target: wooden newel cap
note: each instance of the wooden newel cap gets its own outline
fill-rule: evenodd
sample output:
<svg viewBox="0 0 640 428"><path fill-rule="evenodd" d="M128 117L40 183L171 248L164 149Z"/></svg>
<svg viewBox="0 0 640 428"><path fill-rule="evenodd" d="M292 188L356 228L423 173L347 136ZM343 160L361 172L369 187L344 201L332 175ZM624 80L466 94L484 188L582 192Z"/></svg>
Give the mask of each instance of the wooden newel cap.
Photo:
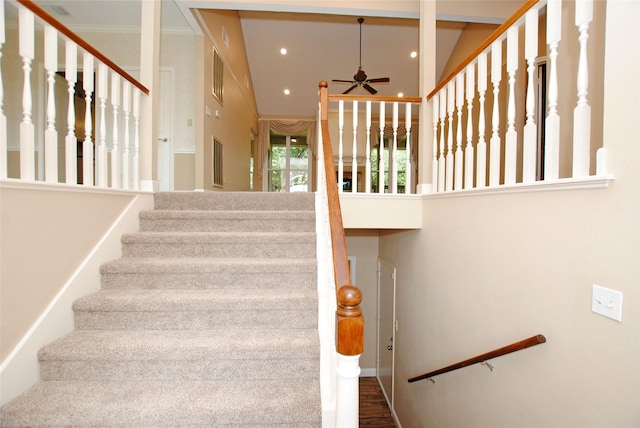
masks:
<svg viewBox="0 0 640 428"><path fill-rule="evenodd" d="M349 317L356 317L361 315L360 304L362 301L362 292L358 287L351 285L344 285L337 291L337 300L338 306L337 311L338 315Z"/></svg>
<svg viewBox="0 0 640 428"><path fill-rule="evenodd" d="M322 88L328 88L328 82L326 81L320 81L319 83L319 87Z"/></svg>

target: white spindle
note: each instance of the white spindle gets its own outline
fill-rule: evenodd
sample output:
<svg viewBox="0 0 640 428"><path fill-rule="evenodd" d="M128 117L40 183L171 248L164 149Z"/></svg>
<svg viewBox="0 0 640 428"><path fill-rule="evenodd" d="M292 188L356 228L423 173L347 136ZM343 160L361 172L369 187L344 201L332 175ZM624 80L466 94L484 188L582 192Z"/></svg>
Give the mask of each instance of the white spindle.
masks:
<svg viewBox="0 0 640 428"><path fill-rule="evenodd" d="M91 100L92 94L94 90L94 57L86 51L83 55L83 87L85 94L85 121L84 119L85 137L83 143L83 184L91 187L94 183L94 170L93 166L94 158L94 148L92 140L92 133L93 125L92 121Z"/></svg>
<svg viewBox="0 0 640 428"><path fill-rule="evenodd" d="M386 110L386 106L384 101L380 101L379 112L380 116L379 121L379 130L380 134L378 156L378 173L379 193L381 194L385 193L385 177L384 154L384 134Z"/></svg>
<svg viewBox="0 0 640 428"><path fill-rule="evenodd" d="M100 63L98 67L98 74L97 78L98 82L99 116L99 139L98 148L96 156L96 166L97 186L103 187L107 187L107 159L106 136L106 105L108 80L108 70L105 64Z"/></svg>
<svg viewBox="0 0 640 428"><path fill-rule="evenodd" d="M494 41L491 47L491 81L493 85L493 100L492 123L492 135L490 141L490 165L489 176L490 186L499 186L500 172L501 140L499 134L500 123L499 106L499 88L502 76L502 41Z"/></svg>
<svg viewBox="0 0 640 428"><path fill-rule="evenodd" d="M337 179L339 192L342 193L343 191L344 163L343 165L343 140L344 118L344 101L339 99L339 115L338 119L339 129L339 134L338 157L338 175Z"/></svg>
<svg viewBox="0 0 640 428"><path fill-rule="evenodd" d="M440 92L440 110L439 114L440 118L440 134L439 147L438 170L438 192L444 192L446 187L445 184L445 126L447 103L447 97L446 88L443 88Z"/></svg>
<svg viewBox="0 0 640 428"><path fill-rule="evenodd" d="M123 89L122 106L124 118L124 137L123 146L122 169L122 189L130 189L130 122L131 100L131 82L125 81L123 85Z"/></svg>
<svg viewBox="0 0 640 428"><path fill-rule="evenodd" d="M557 66L558 46L561 39L562 13L562 0L548 0L547 7L547 42L549 46L549 62L548 87L547 91L548 95L548 112L545 123L545 143L544 176L545 180L552 180L559 178L559 151L560 129L560 118L557 111L558 99L558 85Z"/></svg>
<svg viewBox="0 0 640 428"><path fill-rule="evenodd" d="M439 102L439 94L436 93L432 98L432 124L433 130L432 157L432 192L435 193L438 189L439 185L438 180L439 173L438 172L438 124Z"/></svg>
<svg viewBox="0 0 640 428"><path fill-rule="evenodd" d="M448 119L447 142L446 167L446 191L450 191L453 190L453 175L454 160L453 151L453 115L455 107L455 82L453 80L447 84L447 115Z"/></svg>
<svg viewBox="0 0 640 428"><path fill-rule="evenodd" d="M67 132L65 139L65 175L67 184L77 184L77 138L75 134L75 85L77 81L77 45L71 41L66 41L66 63L65 76L68 86Z"/></svg>
<svg viewBox="0 0 640 428"><path fill-rule="evenodd" d="M463 162L462 139L462 110L464 103L464 72L460 71L456 77L455 85L456 97L457 124L456 129L456 144L455 161L454 190L461 190L463 187Z"/></svg>
<svg viewBox="0 0 640 428"><path fill-rule="evenodd" d="M466 67L466 91L467 113L466 136L467 140L467 144L465 148L465 159L464 188L469 189L473 187L474 159L473 134L473 116L472 112L473 108L473 103L475 91L475 77L474 64L472 63Z"/></svg>
<svg viewBox="0 0 640 428"><path fill-rule="evenodd" d="M514 25L507 32L507 68L509 88L507 107L507 130L505 136L505 184L514 184L516 180L517 142L517 133L515 129L515 119L516 115L515 98L515 89L516 73L518 66L518 27Z"/></svg>
<svg viewBox="0 0 640 428"><path fill-rule="evenodd" d="M583 177L589 175L590 147L591 108L587 101L588 87L589 80L587 58L587 46L589 25L592 19L592 14L593 4L592 0L576 0L576 9L575 24L578 28L580 34L579 38L580 50L578 66L577 87L578 102L574 110L573 155L573 177Z"/></svg>
<svg viewBox="0 0 640 428"><path fill-rule="evenodd" d="M353 132L352 155L352 185L351 192L356 194L357 190L357 170L358 166L357 159L357 142L358 116L358 101L354 100L352 108L353 118Z"/></svg>
<svg viewBox="0 0 640 428"><path fill-rule="evenodd" d="M24 75L22 103L23 109L22 120L20 124L20 179L35 181L34 126L32 119L32 100L31 77L31 64L34 58L34 14L30 11L23 7L19 7L19 53L22 58Z"/></svg>
<svg viewBox="0 0 640 428"><path fill-rule="evenodd" d="M58 183L58 135L55 126L56 117L55 94L55 74L57 70L58 62L58 35L56 29L49 25L45 25L44 33L45 49L45 67L47 78L46 121L46 126L44 138L45 152L45 181L53 183Z"/></svg>
<svg viewBox="0 0 640 428"><path fill-rule="evenodd" d="M119 138L118 117L118 113L120 102L120 75L112 71L111 78L111 102L113 113L113 122L111 158L111 187L116 188L120 188L120 163Z"/></svg>
<svg viewBox="0 0 640 428"><path fill-rule="evenodd" d="M139 135L140 111L140 91L136 88L134 88L133 99L133 106L134 128L134 149L132 178L133 184L133 189L138 191L139 187L139 145L140 140Z"/></svg>
<svg viewBox="0 0 640 428"><path fill-rule="evenodd" d="M535 60L538 54L538 10L529 10L525 17L525 57L527 64L528 83L527 86L525 106L526 106L526 122L524 127L523 152L523 183L529 183L535 181L536 177L536 154L537 132L537 126L534 119L536 99L535 92Z"/></svg>
<svg viewBox="0 0 640 428"><path fill-rule="evenodd" d="M397 194L398 170L398 152L397 148L398 122L398 102L393 102L393 117L392 121L393 135L393 144L391 153L392 153L391 157L394 162L390 162L390 166L389 183L391 187L391 193Z"/></svg>
<svg viewBox="0 0 640 428"><path fill-rule="evenodd" d="M3 109L4 97L4 87L1 63L2 55L2 49L5 42L5 16L4 1L0 1L0 6L0 179L7 178L8 174L7 159L7 139L6 116Z"/></svg>
<svg viewBox="0 0 640 428"><path fill-rule="evenodd" d="M412 167L411 161L412 157L411 154L412 146L411 142L412 112L412 103L407 102L405 106L405 118L406 140L406 144L405 149L406 153L405 176L405 194L412 194Z"/></svg>
<svg viewBox="0 0 640 428"><path fill-rule="evenodd" d="M484 52L478 56L478 82L479 106L478 137L477 151L476 168L476 187L481 188L486 186L486 155L485 126L485 95L487 88L487 54Z"/></svg>
<svg viewBox="0 0 640 428"><path fill-rule="evenodd" d="M365 192L370 194L371 188L371 157L370 159L371 150L371 101L366 101L366 134L365 165Z"/></svg>

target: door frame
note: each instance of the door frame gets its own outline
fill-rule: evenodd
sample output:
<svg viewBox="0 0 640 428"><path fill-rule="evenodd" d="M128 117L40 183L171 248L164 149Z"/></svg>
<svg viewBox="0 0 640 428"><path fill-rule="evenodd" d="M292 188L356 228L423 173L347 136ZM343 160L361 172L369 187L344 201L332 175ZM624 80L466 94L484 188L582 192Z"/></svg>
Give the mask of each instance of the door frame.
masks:
<svg viewBox="0 0 640 428"><path fill-rule="evenodd" d="M377 266L377 300L376 345L376 376L386 400L392 413L395 414L394 406L395 372L396 331L396 300L397 278L397 270L395 266L382 258L378 257ZM380 297L381 285L381 274L383 265L387 269L391 271L392 275L393 298L391 304L392 308L392 324L391 328L392 332L391 369L391 385L390 398L382 385L380 378L380 347L382 343L381 338L380 318L381 310L381 301Z"/></svg>

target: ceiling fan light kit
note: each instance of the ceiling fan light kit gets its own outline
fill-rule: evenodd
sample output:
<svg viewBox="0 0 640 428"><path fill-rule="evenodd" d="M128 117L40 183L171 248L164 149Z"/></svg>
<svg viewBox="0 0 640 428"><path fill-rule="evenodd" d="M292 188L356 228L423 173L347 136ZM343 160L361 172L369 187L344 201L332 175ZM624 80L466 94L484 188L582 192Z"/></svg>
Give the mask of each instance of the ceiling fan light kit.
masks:
<svg viewBox="0 0 640 428"><path fill-rule="evenodd" d="M368 79L368 76L362 68L362 24L365 19L361 17L357 19L360 26L360 49L359 64L358 69L352 80L347 80L333 79L332 83L345 83L353 85L343 92L343 94L347 94L359 86L361 86L371 94L376 94L377 90L373 88L370 84L375 83L388 83L391 81L388 77Z"/></svg>

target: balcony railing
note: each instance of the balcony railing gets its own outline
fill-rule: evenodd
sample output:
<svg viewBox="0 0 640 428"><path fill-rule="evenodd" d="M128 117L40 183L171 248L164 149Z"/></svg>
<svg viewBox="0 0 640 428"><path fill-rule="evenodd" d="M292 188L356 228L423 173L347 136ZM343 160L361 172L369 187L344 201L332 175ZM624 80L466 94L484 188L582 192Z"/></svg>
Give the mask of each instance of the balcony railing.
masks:
<svg viewBox="0 0 640 428"><path fill-rule="evenodd" d="M0 48L3 54L4 76L0 70L0 179L15 179L28 182L32 181L137 190L139 186L139 165L141 98L149 93L148 89L106 57L30 0L17 0L17 4L0 1Z"/></svg>

